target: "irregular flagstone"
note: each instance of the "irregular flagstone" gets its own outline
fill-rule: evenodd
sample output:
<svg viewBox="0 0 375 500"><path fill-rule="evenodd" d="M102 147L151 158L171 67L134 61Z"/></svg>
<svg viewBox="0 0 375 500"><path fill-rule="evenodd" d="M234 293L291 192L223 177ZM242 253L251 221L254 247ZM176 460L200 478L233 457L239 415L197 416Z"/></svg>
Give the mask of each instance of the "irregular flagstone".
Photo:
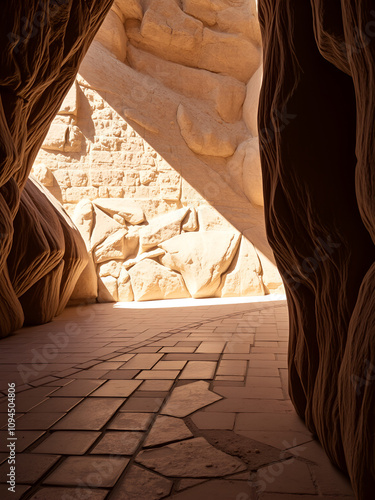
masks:
<svg viewBox="0 0 375 500"><path fill-rule="evenodd" d="M292 457L289 452L250 438L244 435L240 435L230 430L224 430L201 430L204 437L211 444L225 453L237 456L253 470L257 469L268 464Z"/></svg>
<svg viewBox="0 0 375 500"><path fill-rule="evenodd" d="M161 258L161 262L172 269L181 273L185 281L187 287L191 295L195 298L210 297L214 295L220 284L221 276L229 267L237 250L240 239L240 235L233 232L225 231L209 231L205 232L191 232L182 234L171 239L159 245L168 253Z"/></svg>
<svg viewBox="0 0 375 500"><path fill-rule="evenodd" d="M165 497L170 493L173 482L150 471L144 469L136 465L133 465L127 474L119 482L111 497L115 500L158 500Z"/></svg>
<svg viewBox="0 0 375 500"><path fill-rule="evenodd" d="M97 199L93 200L93 204L100 208L109 215L112 216L116 214L124 218L128 222L133 225L142 223L144 220L144 212L134 201L118 198L116 199L104 198L102 199Z"/></svg>
<svg viewBox="0 0 375 500"><path fill-rule="evenodd" d="M216 477L223 476L246 470L245 464L237 458L228 455L210 445L203 437L191 439L182 441L158 448L141 451L136 458L136 461L147 467L155 470L164 475L173 477L177 476L182 477Z"/></svg>
<svg viewBox="0 0 375 500"><path fill-rule="evenodd" d="M214 402L218 401L223 398L215 393L209 390L209 384L204 381L198 381L192 383L177 387L173 391L166 405L163 409L161 413L165 415L170 415L176 417L184 417Z"/></svg>
<svg viewBox="0 0 375 500"><path fill-rule="evenodd" d="M189 210L189 207L185 207L180 209L160 216L150 221L149 225L143 227L139 232L140 240L140 253L144 252L173 237L180 234L181 230L181 224Z"/></svg>
<svg viewBox="0 0 375 500"><path fill-rule="evenodd" d="M150 447L168 443L193 437L193 435L183 421L169 416L158 416L143 446L146 447Z"/></svg>
<svg viewBox="0 0 375 500"><path fill-rule="evenodd" d="M210 499L221 500L249 500L255 498L254 494L257 483L253 485L248 481L235 481L227 479L222 480L216 480L206 481L193 487L179 493L173 496L173 500L206 500ZM267 497L267 500L271 500L271 497ZM284 500L288 500L286 496ZM279 498L275 496L272 498Z"/></svg>

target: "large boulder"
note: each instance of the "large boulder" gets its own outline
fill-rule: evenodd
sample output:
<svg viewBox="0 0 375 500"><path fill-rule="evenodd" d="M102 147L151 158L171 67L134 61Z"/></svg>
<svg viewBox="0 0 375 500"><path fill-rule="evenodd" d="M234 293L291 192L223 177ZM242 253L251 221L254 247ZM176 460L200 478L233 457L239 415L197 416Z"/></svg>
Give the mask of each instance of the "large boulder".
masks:
<svg viewBox="0 0 375 500"><path fill-rule="evenodd" d="M213 297L220 284L222 274L228 269L237 250L240 239L237 233L225 231L208 231L206 232L195 232L185 233L175 237L159 245L167 253L160 259L163 264L182 274L187 287L192 297L196 298L209 297Z"/></svg>
<svg viewBox="0 0 375 500"><path fill-rule="evenodd" d="M155 300L168 299L185 298L190 296L188 291L180 274L169 270L151 259L147 259L138 263L129 270L135 301Z"/></svg>

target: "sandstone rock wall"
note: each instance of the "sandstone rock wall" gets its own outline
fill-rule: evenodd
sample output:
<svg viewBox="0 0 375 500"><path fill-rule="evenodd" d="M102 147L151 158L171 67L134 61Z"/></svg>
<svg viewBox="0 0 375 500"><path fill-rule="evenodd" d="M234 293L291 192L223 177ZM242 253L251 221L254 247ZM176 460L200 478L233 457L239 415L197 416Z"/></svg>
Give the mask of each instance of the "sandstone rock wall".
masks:
<svg viewBox="0 0 375 500"><path fill-rule="evenodd" d="M375 53L373 7L373 1L307 2L288 0L261 0L259 4L264 44L264 77L259 110L261 149L267 230L269 240L285 283L289 307L290 325L289 366L290 393L296 409L311 431L316 434L333 462L349 474L358 499L367 500L373 498L375 487L375 374L374 287L375 283L374 136L373 82Z"/></svg>
<svg viewBox="0 0 375 500"><path fill-rule="evenodd" d="M43 0L31 0L27 2L16 1L6 2L2 5L0 45L0 119L1 123L0 132L0 336L4 336L21 327L25 320L30 323L48 321L64 307L87 260L82 238L61 207L42 187L28 178L35 157L42 144L49 127L75 77L82 58L110 7L110 0L48 2Z"/></svg>
<svg viewBox="0 0 375 500"><path fill-rule="evenodd" d="M144 256L164 267L163 274L179 273L180 296L243 296L280 291L281 280L276 271L264 233L263 200L256 118L262 73L260 31L255 0L217 0L210 2L203 0L115 1L80 68L79 74L51 127L34 164L33 173L64 206L73 217L86 241L92 260L71 300L95 299L95 270L99 278L99 300L125 300L168 297L167 288L142 295L133 289L137 270L144 275ZM200 263L187 274L160 253L161 245L178 236L173 245L192 245L192 257ZM201 262L199 257L210 242L224 246L224 235L203 233L228 230L238 243L240 234L244 236L233 252L208 255ZM206 286L188 286L203 265L209 266ZM143 214L141 219L132 222L122 213L131 202ZM148 280L150 285L155 276L151 271ZM157 222L164 215L169 222ZM125 271L118 275L119 266ZM156 272L160 268L148 266Z"/></svg>

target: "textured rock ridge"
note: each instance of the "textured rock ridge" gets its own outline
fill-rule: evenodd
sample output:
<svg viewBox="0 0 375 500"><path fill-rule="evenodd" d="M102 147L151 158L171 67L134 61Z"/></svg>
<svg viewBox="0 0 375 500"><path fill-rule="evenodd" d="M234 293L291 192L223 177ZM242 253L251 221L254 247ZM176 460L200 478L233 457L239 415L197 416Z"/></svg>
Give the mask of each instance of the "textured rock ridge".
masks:
<svg viewBox="0 0 375 500"><path fill-rule="evenodd" d="M27 181L34 159L63 100L73 82L80 63L111 4L111 0L97 1L62 1L53 3L43 0L31 0L27 3L18 1L4 3L2 10L0 44L1 48L0 133L0 336L4 336L23 325L24 319L31 323L50 320L66 303L72 287L86 263L86 257L82 252L82 239L63 213L33 181Z"/></svg>
<svg viewBox="0 0 375 500"><path fill-rule="evenodd" d="M267 234L285 285L289 304L290 326L289 366L291 397L298 413L317 436L333 462L349 474L358 499L372 499L375 486L375 418L375 334L374 327L375 247L373 103L372 89L374 69L373 2L304 2L288 0L261 0L259 5L264 51L264 75L259 108L259 122Z"/></svg>

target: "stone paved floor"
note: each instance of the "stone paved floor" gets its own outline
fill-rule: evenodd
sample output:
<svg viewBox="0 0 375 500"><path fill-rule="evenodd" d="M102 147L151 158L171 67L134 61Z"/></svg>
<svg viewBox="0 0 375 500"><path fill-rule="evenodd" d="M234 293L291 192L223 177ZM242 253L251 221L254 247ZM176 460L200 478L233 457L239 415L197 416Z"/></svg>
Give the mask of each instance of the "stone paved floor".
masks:
<svg viewBox="0 0 375 500"><path fill-rule="evenodd" d="M331 465L320 447L296 415L288 398L286 361L288 334L286 301L269 299L261 302L233 299L223 302L193 299L139 304L100 304L79 308L69 308L51 324L25 329L1 341L0 462L0 498L46 500L62 499L157 500L164 498L179 500L227 500L354 499L349 482ZM9 382L16 382L16 451L16 495L7 491L8 456L7 405L6 393Z"/></svg>

